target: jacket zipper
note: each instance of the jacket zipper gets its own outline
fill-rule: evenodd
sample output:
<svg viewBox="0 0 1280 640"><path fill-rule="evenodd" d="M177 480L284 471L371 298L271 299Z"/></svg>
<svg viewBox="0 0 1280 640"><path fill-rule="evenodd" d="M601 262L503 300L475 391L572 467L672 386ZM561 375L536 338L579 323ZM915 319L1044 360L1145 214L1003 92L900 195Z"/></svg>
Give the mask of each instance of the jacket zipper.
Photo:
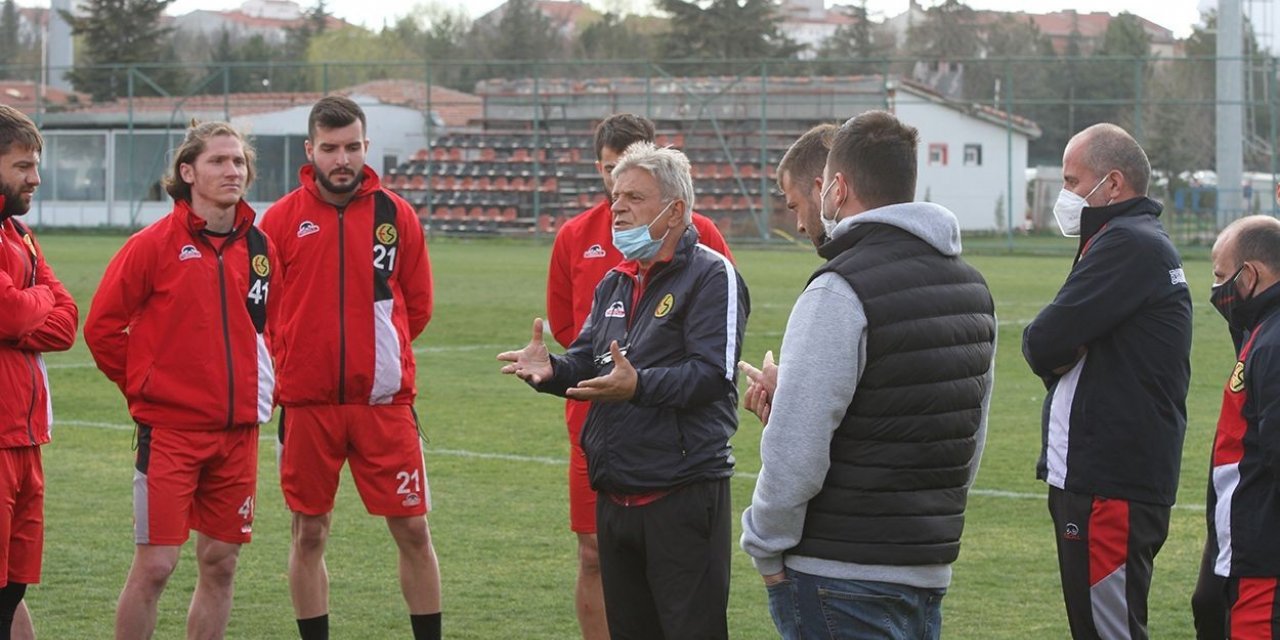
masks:
<svg viewBox="0 0 1280 640"><path fill-rule="evenodd" d="M629 338L633 320L638 317L638 311L641 301L645 300L645 295L652 287L652 275L648 284L644 283L645 277L638 273L633 279L635 287L632 297L632 307L627 316L627 330L624 334L621 346L629 346ZM676 427L682 458L687 458L687 452L684 433L677 420ZM668 270L664 268L658 277L666 275Z"/></svg>
<svg viewBox="0 0 1280 640"><path fill-rule="evenodd" d="M345 404L345 271L345 239L343 219L346 206L336 207L339 227L338 232L339 275L338 282L339 343L338 404Z"/></svg>

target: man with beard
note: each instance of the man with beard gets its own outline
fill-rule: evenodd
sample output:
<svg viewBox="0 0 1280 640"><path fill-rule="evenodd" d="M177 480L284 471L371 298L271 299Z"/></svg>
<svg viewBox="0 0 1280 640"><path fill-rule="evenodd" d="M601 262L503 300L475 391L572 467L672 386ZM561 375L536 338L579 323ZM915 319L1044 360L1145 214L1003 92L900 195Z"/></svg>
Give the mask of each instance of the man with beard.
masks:
<svg viewBox="0 0 1280 640"><path fill-rule="evenodd" d="M135 555L117 605L115 637L121 640L151 638L157 624L158 604L192 529L197 532L195 549L198 577L186 619L189 638L220 638L225 634L232 605L234 575L241 546L250 541L256 498L259 424L271 418L274 373L265 339L274 255L263 233L252 224L256 214L242 198L254 178L253 151L237 130L222 121L192 125L176 152L164 186L175 202L172 212L128 239L106 268L86 320L85 340L99 369L121 389L137 427L135 471L133 481Z"/></svg>
<svg viewBox="0 0 1280 640"><path fill-rule="evenodd" d="M27 585L39 582L42 555L44 482L40 446L49 442L52 416L47 375L42 356L44 352L68 350L74 342L79 312L69 293L54 274L29 229L15 219L27 213L40 180L38 167L44 139L26 115L6 105L0 105L0 386L5 390L0 396L0 600L0 639L33 637L33 631L23 601Z"/></svg>
<svg viewBox="0 0 1280 640"><path fill-rule="evenodd" d="M411 343L426 327L432 311L432 280L424 235L413 206L382 186L377 174L364 162L368 147L365 112L349 98L332 96L317 101L310 114L305 152L310 163L300 170L301 186L270 207L261 226L279 247L282 315L273 332L273 350L279 366L277 402L280 406L281 482L286 502L293 515L288 581L302 640L328 638L328 577L324 557L341 467L349 461L354 482L370 514L384 517L399 550L400 585L408 607L415 640L440 637L440 577L427 521L429 493L415 410L415 363Z"/></svg>

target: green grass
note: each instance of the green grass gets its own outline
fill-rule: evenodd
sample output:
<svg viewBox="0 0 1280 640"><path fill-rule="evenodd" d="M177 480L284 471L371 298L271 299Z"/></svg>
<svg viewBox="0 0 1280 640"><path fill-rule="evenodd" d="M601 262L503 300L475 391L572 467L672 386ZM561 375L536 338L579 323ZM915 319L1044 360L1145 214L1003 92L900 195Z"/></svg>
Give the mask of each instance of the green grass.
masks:
<svg viewBox="0 0 1280 640"><path fill-rule="evenodd" d="M498 373L495 353L526 343L531 318L541 314L548 246L533 243L438 240L431 243L437 295L435 318L419 342L419 410L428 432L427 462L434 506L430 524L442 567L446 634L453 638L573 638L577 632L572 601L577 545L568 528L564 460L568 451L561 403ZM945 638L1066 638L1067 634L1043 485L1034 479L1043 388L1020 357L1020 330L1051 297L1069 269L1069 246L1058 256L979 255L972 259L992 285L1001 322L995 391L988 444L944 615ZM116 599L131 558L131 434L124 404L116 389L94 368L82 342L68 353L49 356L56 414L55 442L44 449L47 480L45 581L28 593L38 632L45 639L108 637ZM1223 380L1233 359L1223 323L1206 304L1197 304L1193 375L1179 508L1174 509L1170 538L1157 560L1150 615L1154 638L1193 638L1189 608L1204 532L1206 463ZM408 637L408 622L397 584L394 547L382 521L366 515L349 481L343 481L328 554L334 638ZM263 441L255 540L242 550L229 638L290 638L296 636L285 577L289 521L280 495L274 443ZM750 288L752 307L744 355L757 362L767 348L777 351L790 306L818 259L811 252L740 248L735 253ZM42 239L48 258L81 305L82 319L106 262L124 239L110 236L50 234ZM746 555L735 548L729 617L733 638L772 638L764 590ZM160 604L159 638L180 638L195 576L190 544ZM734 442L739 471L756 473L761 427L746 414ZM1210 264L1199 258L1185 264L1197 303L1208 296ZM735 513L748 505L753 481L741 475L732 482Z"/></svg>

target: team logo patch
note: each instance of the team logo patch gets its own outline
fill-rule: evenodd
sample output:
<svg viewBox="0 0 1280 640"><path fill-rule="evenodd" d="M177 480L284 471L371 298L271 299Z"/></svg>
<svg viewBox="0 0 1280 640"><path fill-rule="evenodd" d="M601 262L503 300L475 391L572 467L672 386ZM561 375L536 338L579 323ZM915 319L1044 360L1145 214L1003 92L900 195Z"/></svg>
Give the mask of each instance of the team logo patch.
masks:
<svg viewBox="0 0 1280 640"><path fill-rule="evenodd" d="M674 298L672 294L668 293L662 298L655 311L654 316L657 318L661 318L667 315L671 311L674 306Z"/></svg>
<svg viewBox="0 0 1280 640"><path fill-rule="evenodd" d="M1074 523L1067 523L1064 531L1063 538L1066 540L1080 540L1080 534L1078 525Z"/></svg>
<svg viewBox="0 0 1280 640"><path fill-rule="evenodd" d="M1175 285L1182 284L1186 286L1187 282L1183 268L1177 268L1169 271L1169 275L1171 280L1171 284Z"/></svg>
<svg viewBox="0 0 1280 640"><path fill-rule="evenodd" d="M194 245L188 244L180 248L179 261L185 261L193 259L198 259L202 257L201 253Z"/></svg>
<svg viewBox="0 0 1280 640"><path fill-rule="evenodd" d="M300 225L297 232L297 237L300 238L320 232L320 227L309 220L305 220Z"/></svg>
<svg viewBox="0 0 1280 640"><path fill-rule="evenodd" d="M1244 362L1237 362L1229 380L1229 391L1232 393L1238 393L1242 391L1245 383L1244 376L1245 365Z"/></svg>
<svg viewBox="0 0 1280 640"><path fill-rule="evenodd" d="M264 255L258 255L253 258L252 265L254 272L260 277L266 277L270 272L270 268L269 259Z"/></svg>
<svg viewBox="0 0 1280 640"><path fill-rule="evenodd" d="M583 259L589 259L602 258L606 257L606 252L600 244L594 244L583 253Z"/></svg>
<svg viewBox="0 0 1280 640"><path fill-rule="evenodd" d="M608 308L604 314L606 318L625 318L626 314L624 306L621 301L614 301Z"/></svg>
<svg viewBox="0 0 1280 640"><path fill-rule="evenodd" d="M240 531L243 534L250 534L252 531L252 525L247 523L241 526Z"/></svg>
<svg viewBox="0 0 1280 640"><path fill-rule="evenodd" d="M396 229L393 224L387 223L378 226L375 232L376 239L380 244L387 245L395 244L398 236Z"/></svg>
<svg viewBox="0 0 1280 640"><path fill-rule="evenodd" d="M421 503L421 499L419 495L415 493L410 493L404 498L402 502L402 506L407 507L413 507L417 506Z"/></svg>

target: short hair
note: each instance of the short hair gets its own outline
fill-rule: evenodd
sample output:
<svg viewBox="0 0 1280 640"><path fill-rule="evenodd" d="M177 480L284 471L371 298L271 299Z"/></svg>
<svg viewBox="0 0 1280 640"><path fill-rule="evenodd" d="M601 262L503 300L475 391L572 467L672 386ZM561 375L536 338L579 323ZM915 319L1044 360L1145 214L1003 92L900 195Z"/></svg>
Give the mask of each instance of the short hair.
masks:
<svg viewBox="0 0 1280 640"><path fill-rule="evenodd" d="M1242 218L1230 224L1223 232L1234 231L1234 254L1236 269L1248 261L1260 262L1275 274L1280 274L1280 221L1265 215L1255 215Z"/></svg>
<svg viewBox="0 0 1280 640"><path fill-rule="evenodd" d="M827 161L832 171L844 173L860 201L869 208L914 201L916 191L918 130L904 123L888 111L872 110L851 118L840 127L834 138Z"/></svg>
<svg viewBox="0 0 1280 640"><path fill-rule="evenodd" d="M326 96L317 101L310 111L308 122L308 139L314 142L318 128L335 129L345 127L359 120L363 132L367 134L367 122L365 114L361 107L351 99L344 96Z"/></svg>
<svg viewBox="0 0 1280 640"><path fill-rule="evenodd" d="M623 173L632 169L642 169L647 171L658 181L662 198L667 201L681 200L685 203L684 220L686 224L691 223L694 193L689 159L683 153L671 148L658 148L653 143L641 141L631 145L621 157L611 174L615 180Z"/></svg>
<svg viewBox="0 0 1280 640"><path fill-rule="evenodd" d="M639 115L628 113L622 113L613 115L605 119L597 126L594 136L594 147L597 161L601 156L602 151L606 146L620 153L625 153L632 144L639 142L655 142L655 126L652 121Z"/></svg>
<svg viewBox="0 0 1280 640"><path fill-rule="evenodd" d="M778 165L777 172L780 185L783 175L790 173L792 184L801 181L812 185L813 180L821 176L836 133L840 129L835 124L825 123L813 127L796 140L784 154Z"/></svg>
<svg viewBox="0 0 1280 640"><path fill-rule="evenodd" d="M1133 190L1140 195L1146 195L1149 187L1151 172L1150 162L1145 152L1133 137L1121 127L1110 123L1101 123L1090 126L1081 132L1083 147L1082 163L1095 175L1101 176L1113 170L1119 171Z"/></svg>
<svg viewBox="0 0 1280 640"><path fill-rule="evenodd" d="M7 154L11 149L15 145L38 152L42 152L43 146L43 138L32 120L18 109L8 105L0 104L0 155Z"/></svg>
<svg viewBox="0 0 1280 640"><path fill-rule="evenodd" d="M194 164L197 159L206 149L210 139L219 136L229 136L241 141L246 161L247 172L245 186L246 193L256 175L255 166L256 154L252 145L240 131L226 122L211 122L199 123L193 120L182 143L174 154L174 158L168 174L163 178L163 185L167 193L175 200L191 201L191 186L181 178L180 166L184 164Z"/></svg>

